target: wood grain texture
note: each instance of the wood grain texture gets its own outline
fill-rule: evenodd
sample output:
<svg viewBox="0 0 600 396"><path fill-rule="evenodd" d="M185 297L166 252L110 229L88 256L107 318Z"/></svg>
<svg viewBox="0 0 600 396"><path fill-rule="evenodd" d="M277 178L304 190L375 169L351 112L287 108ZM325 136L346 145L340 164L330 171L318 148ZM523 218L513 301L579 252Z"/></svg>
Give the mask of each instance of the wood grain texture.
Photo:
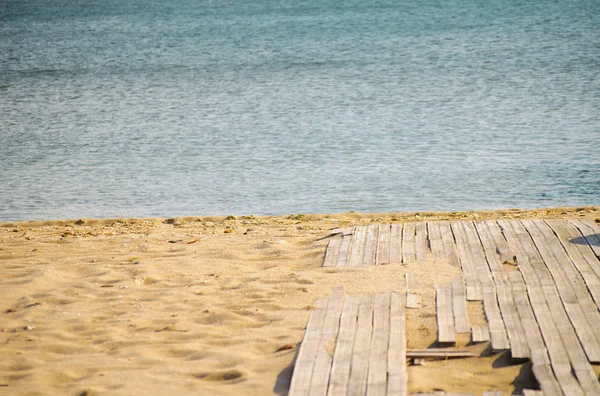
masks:
<svg viewBox="0 0 600 396"><path fill-rule="evenodd" d="M452 292L452 303L455 327L455 333L470 333L470 325L467 307L466 290L463 276L458 276L453 279L451 284Z"/></svg>
<svg viewBox="0 0 600 396"><path fill-rule="evenodd" d="M416 230L415 239L415 252L416 260L420 262L426 262L430 253L428 238L427 228L427 224L424 222L418 222L415 226L415 232Z"/></svg>
<svg viewBox="0 0 600 396"><path fill-rule="evenodd" d="M406 368L406 346L405 319L404 302L401 294L395 293L391 293L390 300L390 319L389 342L388 354L387 359L388 372L387 395L407 396L407 382L408 380Z"/></svg>
<svg viewBox="0 0 600 396"><path fill-rule="evenodd" d="M456 339L454 327L455 329L452 307L452 293L450 285L442 285L437 289L436 298L437 313L438 335L438 342L443 343L455 343Z"/></svg>
<svg viewBox="0 0 600 396"><path fill-rule="evenodd" d="M351 362L351 368L348 386L348 395L357 396L364 396L366 392L367 381L372 332L374 296L363 296L360 303L357 326Z"/></svg>
<svg viewBox="0 0 600 396"><path fill-rule="evenodd" d="M402 261L401 249L402 245L402 224L392 224L391 228L390 245L390 264L400 264Z"/></svg>
<svg viewBox="0 0 600 396"><path fill-rule="evenodd" d="M341 241L338 255L338 259L336 267L343 268L347 268L349 264L349 260L351 256L352 244L354 237L354 228L346 228L342 236L342 241Z"/></svg>
<svg viewBox="0 0 600 396"><path fill-rule="evenodd" d="M390 293L380 293L375 296L373 319L373 326L367 383L367 396L385 396L387 391L387 371L389 339L390 325Z"/></svg>
<svg viewBox="0 0 600 396"><path fill-rule="evenodd" d="M391 242L391 226L388 224L382 224L384 225L379 225L377 246L376 251L376 256L375 265L390 264Z"/></svg>
<svg viewBox="0 0 600 396"><path fill-rule="evenodd" d="M416 231L416 223L404 223L402 241L402 262L406 264L412 262L416 261L416 247L415 243Z"/></svg>
<svg viewBox="0 0 600 396"><path fill-rule="evenodd" d="M327 395L332 396L343 395L347 393L347 389L350 373L350 367L352 355L357 324L357 319L360 302L359 296L346 295L342 314L340 320L340 326L332 362L330 380Z"/></svg>
<svg viewBox="0 0 600 396"><path fill-rule="evenodd" d="M367 234L365 247L363 260L361 266L364 267L375 265L376 255L377 250L378 236L379 226L376 224L372 224L367 227Z"/></svg>
<svg viewBox="0 0 600 396"><path fill-rule="evenodd" d="M600 257L600 226L591 221L576 219L578 220L569 220L570 223L577 227L580 231L583 237L594 252L597 257Z"/></svg>
<svg viewBox="0 0 600 396"><path fill-rule="evenodd" d="M342 240L343 237L341 235L338 237L333 237L328 243L324 257L323 263L322 267L335 267L338 261L339 253Z"/></svg>

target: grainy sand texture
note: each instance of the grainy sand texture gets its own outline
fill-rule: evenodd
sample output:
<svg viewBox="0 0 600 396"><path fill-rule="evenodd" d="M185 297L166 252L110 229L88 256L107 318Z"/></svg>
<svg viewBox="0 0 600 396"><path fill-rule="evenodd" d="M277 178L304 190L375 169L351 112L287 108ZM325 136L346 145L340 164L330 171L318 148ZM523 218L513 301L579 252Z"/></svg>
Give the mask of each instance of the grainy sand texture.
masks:
<svg viewBox="0 0 600 396"><path fill-rule="evenodd" d="M445 262L412 263L408 265L388 265L358 269L321 268L328 235L337 227L376 223L497 218L600 218L600 207L449 213L409 213L314 215L199 217L168 219L122 219L0 223L0 395L250 395L287 394L294 361L313 302L332 293L333 288L341 285L346 293L359 294L403 290L406 271L419 275L423 308L407 311L406 328L409 348L426 348L436 342L435 287L452 279L460 269ZM410 392L440 390L456 392L482 392L491 388L511 392L521 383L531 383L529 363L511 364L506 354L491 354L484 345L468 345L468 339L459 339L457 344L480 353L483 357L432 362L408 368ZM472 324L484 323L482 307L477 303L468 303Z"/></svg>

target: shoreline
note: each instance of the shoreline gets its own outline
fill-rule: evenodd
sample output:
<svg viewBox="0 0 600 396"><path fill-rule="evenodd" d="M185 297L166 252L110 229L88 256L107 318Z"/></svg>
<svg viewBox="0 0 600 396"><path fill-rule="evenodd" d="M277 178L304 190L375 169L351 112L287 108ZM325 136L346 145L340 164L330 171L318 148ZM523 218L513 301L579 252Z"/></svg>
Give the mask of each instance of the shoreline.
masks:
<svg viewBox="0 0 600 396"><path fill-rule="evenodd" d="M303 214L276 216L224 216L141 219L94 219L0 222L0 260L3 275L0 279L0 340L5 358L0 363L0 389L15 395L36 394L177 394L245 395L286 394L295 357L314 303L340 285L347 294L368 294L403 290L407 271L420 277L422 309L407 311L406 326L408 348L427 348L436 342L435 287L450 282L460 269L440 260L349 269L321 267L326 247L334 228L373 223L452 220L577 218L600 222L600 206L580 208L556 208L462 212ZM485 344L471 345L465 337L456 344L478 354L478 358L427 362L426 366L409 366L409 392L431 392L438 386L448 392L478 393L495 388L509 394L529 379L530 363L511 364L506 354L487 354ZM485 324L482 302L471 302L468 308L473 325Z"/></svg>
<svg viewBox="0 0 600 396"><path fill-rule="evenodd" d="M358 212L352 211L343 213L325 214L311 214L307 213L257 216L251 214L245 215L212 215L184 216L168 218L164 217L155 217L87 218L39 220L26 220L0 221L0 227L23 226L40 227L50 225L62 226L75 225L103 225L116 223L153 222L161 221L172 224L186 222L202 222L223 223L227 221L249 220L262 221L289 219L301 221L323 221L327 220L340 221L362 221L366 219L381 221L401 222L410 221L439 220L457 220L462 219L481 220L494 218L505 219L534 218L542 218L587 217L596 214L600 215L600 204L590 206L577 207L569 206L547 207L532 209L524 209L516 208L481 210L465 211L431 211L409 212Z"/></svg>

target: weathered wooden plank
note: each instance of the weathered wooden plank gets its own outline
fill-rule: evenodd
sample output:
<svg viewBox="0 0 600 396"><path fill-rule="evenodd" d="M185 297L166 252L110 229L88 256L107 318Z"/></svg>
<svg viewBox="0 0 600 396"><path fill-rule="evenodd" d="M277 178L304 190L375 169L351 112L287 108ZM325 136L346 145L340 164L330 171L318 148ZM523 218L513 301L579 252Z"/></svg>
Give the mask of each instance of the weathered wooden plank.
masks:
<svg viewBox="0 0 600 396"><path fill-rule="evenodd" d="M379 225L378 238L375 265L390 264L391 236L391 226L388 224Z"/></svg>
<svg viewBox="0 0 600 396"><path fill-rule="evenodd" d="M402 262L406 264L412 262L416 261L416 247L415 243L416 231L416 224L410 222L404 224L403 230L402 245Z"/></svg>
<svg viewBox="0 0 600 396"><path fill-rule="evenodd" d="M347 267L352 268L357 268L362 266L365 250L367 239L367 228L363 226L357 226L354 230L354 235L352 243L351 253L348 262Z"/></svg>
<svg viewBox="0 0 600 396"><path fill-rule="evenodd" d="M375 265L376 256L377 248L378 234L379 226L376 224L372 224L367 227L367 235L363 261L361 266L364 267Z"/></svg>
<svg viewBox="0 0 600 396"><path fill-rule="evenodd" d="M347 393L347 389L350 373L350 367L357 323L357 319L360 302L360 297L348 295L345 298L343 310L340 320L340 327L334 353L328 390L327 394L330 396L344 395Z"/></svg>
<svg viewBox="0 0 600 396"><path fill-rule="evenodd" d="M600 307L600 261L588 245L580 243L573 243L572 240L583 237L578 229L570 223L564 220L547 220L546 222L554 231L558 237L570 258L581 275L597 307Z"/></svg>
<svg viewBox="0 0 600 396"><path fill-rule="evenodd" d="M326 396L329 382L332 362L332 353L329 349L336 344L338 333L344 298L343 291L339 290L329 298L323 326L321 340L318 347L310 386L309 395L319 395Z"/></svg>
<svg viewBox="0 0 600 396"><path fill-rule="evenodd" d="M427 225L425 222L418 222L415 226L416 233L415 238L415 250L416 260L420 262L425 262L428 260L429 248L428 244Z"/></svg>
<svg viewBox="0 0 600 396"><path fill-rule="evenodd" d="M469 245L468 239L464 231L462 222L451 222L450 224L456 241L456 245L459 256L460 264L464 274L467 292L467 300L472 301L480 301L483 297L483 290L477 278L477 272Z"/></svg>
<svg viewBox="0 0 600 396"><path fill-rule="evenodd" d="M387 395L406 396L407 392L406 354L405 314L402 295L395 293L391 293L390 304L390 321L388 359L388 372Z"/></svg>
<svg viewBox="0 0 600 396"><path fill-rule="evenodd" d="M451 284L452 290L452 302L454 318L455 328L456 333L470 333L470 326L467 308L466 292L463 276L458 276L453 279Z"/></svg>
<svg viewBox="0 0 600 396"><path fill-rule="evenodd" d="M357 326L351 361L351 368L348 386L348 395L357 396L364 396L366 391L371 341L373 314L373 308L374 300L373 296L363 296L360 303Z"/></svg>
<svg viewBox="0 0 600 396"><path fill-rule="evenodd" d="M552 231L544 221L524 220L522 222L531 236L553 279L566 312L584 349L589 360L596 363L600 362L600 313L585 286L583 280Z"/></svg>
<svg viewBox="0 0 600 396"><path fill-rule="evenodd" d="M452 293L450 285L441 285L437 290L436 298L437 312L438 336L438 342L443 343L452 343L456 342L454 321L452 309Z"/></svg>
<svg viewBox="0 0 600 396"><path fill-rule="evenodd" d="M503 392L501 391L487 391L482 394L482 396L503 396Z"/></svg>
<svg viewBox="0 0 600 396"><path fill-rule="evenodd" d="M490 341L490 337L489 330L487 326L473 326L472 329L472 333L471 335L473 344L474 343L486 342Z"/></svg>
<svg viewBox="0 0 600 396"><path fill-rule="evenodd" d="M421 308L421 297L419 291L419 280L418 276L410 273L405 273L406 289L406 308L417 309Z"/></svg>
<svg viewBox="0 0 600 396"><path fill-rule="evenodd" d="M476 357L480 355L469 351L444 348L431 348L429 349L411 349L407 350L406 355L407 358L455 358Z"/></svg>
<svg viewBox="0 0 600 396"><path fill-rule="evenodd" d="M337 265L338 258L339 256L339 252L343 236L342 238L341 234L339 237L333 237L329 242L327 246L323 262L323 267L333 267Z"/></svg>
<svg viewBox="0 0 600 396"><path fill-rule="evenodd" d="M549 363L544 365L536 365L532 366L532 370L537 380L541 387L544 386L542 391L544 395L549 396L561 396L565 395L562 390L557 381L553 371ZM524 390L524 395L526 394Z"/></svg>
<svg viewBox="0 0 600 396"><path fill-rule="evenodd" d="M590 247L594 252L597 257L600 257L600 227L593 222L587 220L571 219L568 221L579 229L583 237L587 242Z"/></svg>
<svg viewBox="0 0 600 396"><path fill-rule="evenodd" d="M367 383L367 396L386 395L387 387L387 359L389 343L390 321L390 293L380 293L375 296L373 319L373 326Z"/></svg>
<svg viewBox="0 0 600 396"><path fill-rule="evenodd" d="M482 222L476 222L475 227L482 245L486 260L496 287L497 300L510 344L511 354L514 359L524 359L529 358L529 349L525 337L524 330L522 325L513 299L512 292L508 279L507 274L503 267L496 240L499 236L493 237L500 232L498 228L495 233L491 229L496 225ZM507 243L504 249L508 250ZM506 242L502 236L502 240Z"/></svg>
<svg viewBox="0 0 600 396"><path fill-rule="evenodd" d="M343 233L342 238L338 255L337 265L335 267L343 268L347 268L349 264L349 260L351 256L352 244L354 237L354 228L346 228Z"/></svg>
<svg viewBox="0 0 600 396"><path fill-rule="evenodd" d="M455 240L449 221L440 221L439 224L440 231L444 247L444 252L446 257L451 265L456 266L460 266L459 258Z"/></svg>
<svg viewBox="0 0 600 396"><path fill-rule="evenodd" d="M308 395L314 366L319 345L321 340L326 311L327 299L319 299L315 304L315 309L311 312L304 337L296 360L293 375L291 382L289 395L293 396L304 395Z"/></svg>
<svg viewBox="0 0 600 396"><path fill-rule="evenodd" d="M447 258L444 249L444 243L442 239L440 227L440 222L428 222L427 227L429 242L430 249L434 260L443 260Z"/></svg>
<svg viewBox="0 0 600 396"><path fill-rule="evenodd" d="M402 224L392 224L391 228L390 245L390 264L398 264L402 262L401 248L402 240Z"/></svg>

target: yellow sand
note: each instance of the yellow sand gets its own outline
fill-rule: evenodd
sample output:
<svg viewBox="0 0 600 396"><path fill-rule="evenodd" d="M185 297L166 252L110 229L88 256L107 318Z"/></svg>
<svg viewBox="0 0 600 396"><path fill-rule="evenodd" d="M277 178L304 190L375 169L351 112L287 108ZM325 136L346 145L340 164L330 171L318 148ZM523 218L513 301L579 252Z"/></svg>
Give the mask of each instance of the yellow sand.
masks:
<svg viewBox="0 0 600 396"><path fill-rule="evenodd" d="M407 311L408 348L424 348L436 342L434 287L450 281L459 270L445 262L391 265L351 270L321 268L323 255L331 229L341 226L442 219L525 218L550 218L565 217L599 219L600 207L576 208L455 213L409 213L317 215L293 215L274 217L131 219L0 223L0 395L63 394L136 395L145 394L262 395L287 393L297 347L301 343L312 302L331 293L334 286L343 286L346 293L356 294L403 290L406 270L421 277L423 309ZM435 362L409 368L411 391L445 390L479 392L496 388L511 393L522 381L533 386L528 365L510 365L506 355L490 355L484 345L467 347L486 355L480 358ZM483 323L481 305L470 304L471 321Z"/></svg>

